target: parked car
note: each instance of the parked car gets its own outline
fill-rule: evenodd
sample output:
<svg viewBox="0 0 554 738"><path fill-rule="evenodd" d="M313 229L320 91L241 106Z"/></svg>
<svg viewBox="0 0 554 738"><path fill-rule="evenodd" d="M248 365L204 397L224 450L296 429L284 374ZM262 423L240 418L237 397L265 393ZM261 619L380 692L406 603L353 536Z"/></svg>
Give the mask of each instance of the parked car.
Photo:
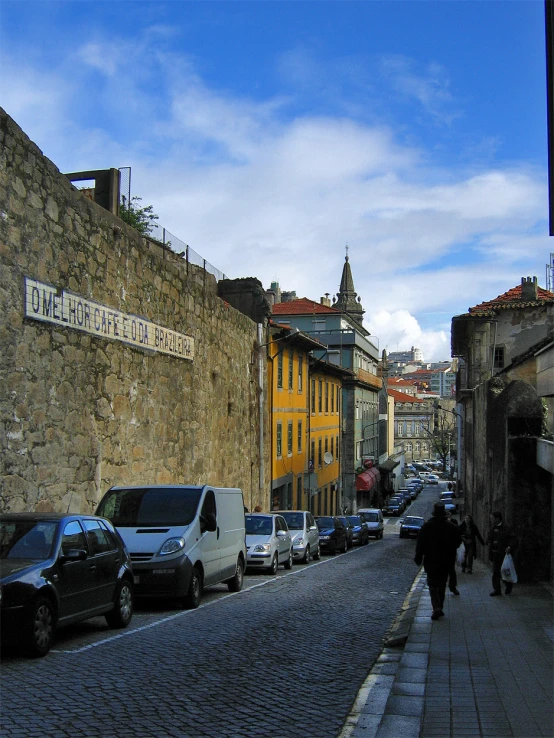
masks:
<svg viewBox="0 0 554 738"><path fill-rule="evenodd" d="M427 471L420 471L419 474L420 479L426 484L427 482L427 480L431 472Z"/></svg>
<svg viewBox="0 0 554 738"><path fill-rule="evenodd" d="M334 555L339 551L347 552L348 545L346 528L343 523L338 517L330 516L317 516L315 520L319 530L320 540L320 547L322 552L326 551Z"/></svg>
<svg viewBox="0 0 554 738"><path fill-rule="evenodd" d="M319 532L313 515L308 511L275 511L275 513L281 515L285 520L291 534L293 550L293 560L308 563L312 558L318 560L320 557Z"/></svg>
<svg viewBox="0 0 554 738"><path fill-rule="evenodd" d="M2 641L11 643L18 642L27 654L34 657L44 657L51 648L57 628L104 614L109 626L123 629L131 622L133 611L133 575L130 557L121 538L109 521L92 515L24 513L0 514L1 614Z"/></svg>
<svg viewBox="0 0 554 738"><path fill-rule="evenodd" d="M444 504L446 511L453 513L457 511L458 507L457 503L455 501L454 492L443 492L440 496L439 501Z"/></svg>
<svg viewBox="0 0 554 738"><path fill-rule="evenodd" d="M279 514L250 513L245 515L245 523L247 558L246 562L247 568L266 569L273 575L277 573L279 564L284 564L285 569L291 569L293 562L292 538L285 519Z"/></svg>
<svg viewBox="0 0 554 738"><path fill-rule="evenodd" d="M400 516L405 508L404 501L399 498L390 498L386 504L382 511L385 515L389 515Z"/></svg>
<svg viewBox="0 0 554 738"><path fill-rule="evenodd" d="M382 539L384 531L384 523L382 511L376 508L363 508L358 510L358 514L364 519L367 525L369 536L373 536L377 539Z"/></svg>
<svg viewBox="0 0 554 738"><path fill-rule="evenodd" d="M436 474L430 474L427 478L427 483L430 484L438 484L440 480L438 475Z"/></svg>
<svg viewBox="0 0 554 738"><path fill-rule="evenodd" d="M354 543L354 537L353 526L349 520L348 516L337 516L339 520L343 523L346 529L347 540L347 544L349 549L353 547Z"/></svg>
<svg viewBox="0 0 554 738"><path fill-rule="evenodd" d="M352 528L353 538L353 545L366 545L369 541L369 532L367 524L364 518L360 514L356 515L346 516Z"/></svg>
<svg viewBox="0 0 554 738"><path fill-rule="evenodd" d="M410 537L417 537L421 528L424 523L424 518L416 516L407 516L400 520L399 538Z"/></svg>
<svg viewBox="0 0 554 738"><path fill-rule="evenodd" d="M397 495L402 497L403 498L405 503L405 507L407 507L411 504L412 500L412 499L409 488L405 487L398 489Z"/></svg>
<svg viewBox="0 0 554 738"><path fill-rule="evenodd" d="M142 597L180 599L188 608L199 607L204 586L226 583L230 591L241 591L246 560L243 495L241 489L186 485L143 485L126 487L112 487L102 498L96 513L110 519L124 540L132 559L136 595Z"/></svg>

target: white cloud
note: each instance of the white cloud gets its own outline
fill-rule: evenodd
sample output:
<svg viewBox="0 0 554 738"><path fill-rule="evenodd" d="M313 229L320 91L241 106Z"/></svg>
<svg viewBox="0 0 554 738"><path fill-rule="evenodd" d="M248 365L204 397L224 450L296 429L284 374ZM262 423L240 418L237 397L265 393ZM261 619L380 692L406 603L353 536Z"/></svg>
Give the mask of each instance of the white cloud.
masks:
<svg viewBox="0 0 554 738"><path fill-rule="evenodd" d="M290 99L281 95L259 101L208 87L189 58L167 53L159 42L170 30L163 27L129 43L110 38L109 49L118 48L116 56L106 54L106 41L89 41L49 72L7 61L10 77L6 109L62 171L131 165L133 190L160 215L160 223L229 277L256 276L267 286L277 276L282 288L316 300L325 293L337 293L344 261L344 246L348 243L355 285L366 312L366 324L391 351L417 345L428 359L448 359L450 317L519 283L521 276L543 274L549 248L548 237L541 235L541 219L545 219L547 198L542 173L522 166L465 172L437 169L429 152L402 143L393 124L372 124L340 114L290 114ZM414 97L437 115L452 104L446 74L437 68L418 75L403 58L386 69L404 95ZM315 74L312 58L289 57L287 73L306 80Z"/></svg>

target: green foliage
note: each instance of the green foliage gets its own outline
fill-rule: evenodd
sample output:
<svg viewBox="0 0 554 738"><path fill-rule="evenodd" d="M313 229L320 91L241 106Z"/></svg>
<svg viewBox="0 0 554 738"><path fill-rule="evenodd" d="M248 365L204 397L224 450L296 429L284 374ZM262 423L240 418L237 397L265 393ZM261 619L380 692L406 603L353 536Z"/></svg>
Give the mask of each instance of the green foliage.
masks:
<svg viewBox="0 0 554 738"><path fill-rule="evenodd" d="M140 207L139 203L141 202L142 198L135 196L129 201L123 198L119 208L119 217L125 222L137 230L144 236L149 235L153 227L159 216L153 213L153 206Z"/></svg>

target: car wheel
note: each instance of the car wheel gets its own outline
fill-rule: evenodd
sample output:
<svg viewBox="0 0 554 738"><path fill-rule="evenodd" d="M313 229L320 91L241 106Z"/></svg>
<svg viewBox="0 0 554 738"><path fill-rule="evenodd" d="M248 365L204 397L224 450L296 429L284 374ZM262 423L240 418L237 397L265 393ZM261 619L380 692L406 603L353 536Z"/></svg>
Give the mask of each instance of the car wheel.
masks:
<svg viewBox="0 0 554 738"><path fill-rule="evenodd" d="M318 545L316 551L313 556L313 559L316 560L320 560L321 558L321 550L319 544Z"/></svg>
<svg viewBox="0 0 554 738"><path fill-rule="evenodd" d="M38 597L31 610L26 624L25 641L25 650L28 655L32 657L42 657L46 655L50 649L54 639L55 625L56 618L54 608L51 601L46 597Z"/></svg>
<svg viewBox="0 0 554 738"><path fill-rule="evenodd" d="M244 565L240 556L237 561L236 569L233 578L227 581L229 591L234 592L240 592L243 586L244 574Z"/></svg>
<svg viewBox="0 0 554 738"><path fill-rule="evenodd" d="M284 564L284 568L287 570L291 570L293 566L293 552L292 547L289 552L289 556L285 563Z"/></svg>
<svg viewBox="0 0 554 738"><path fill-rule="evenodd" d="M197 609L200 603L202 595L202 578L200 573L197 568L193 567L188 591L184 599L185 606L189 609Z"/></svg>
<svg viewBox="0 0 554 738"><path fill-rule="evenodd" d="M311 546L307 545L305 554L302 561L304 564L308 564L309 563L311 559L311 554L310 547Z"/></svg>
<svg viewBox="0 0 554 738"><path fill-rule="evenodd" d="M124 628L128 626L131 621L133 614L133 592L131 584L128 580L124 580L119 583L116 591L114 609L104 615L109 626L113 628Z"/></svg>
<svg viewBox="0 0 554 738"><path fill-rule="evenodd" d="M278 569L278 555L279 554L275 553L271 565L269 569L269 572L272 576L276 574Z"/></svg>

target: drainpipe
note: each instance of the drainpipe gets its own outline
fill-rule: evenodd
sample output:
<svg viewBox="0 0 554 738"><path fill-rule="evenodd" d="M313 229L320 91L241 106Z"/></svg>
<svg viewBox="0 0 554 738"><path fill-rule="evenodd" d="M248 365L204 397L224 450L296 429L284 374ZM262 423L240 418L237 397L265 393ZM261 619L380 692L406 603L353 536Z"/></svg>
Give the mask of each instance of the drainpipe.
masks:
<svg viewBox="0 0 554 738"><path fill-rule="evenodd" d="M259 487L262 502L263 500L263 492L265 484L264 449L264 386L263 357L262 352L258 349L258 368L259 394L259 444L260 464ZM257 338L259 346L263 344L263 323L257 323Z"/></svg>

